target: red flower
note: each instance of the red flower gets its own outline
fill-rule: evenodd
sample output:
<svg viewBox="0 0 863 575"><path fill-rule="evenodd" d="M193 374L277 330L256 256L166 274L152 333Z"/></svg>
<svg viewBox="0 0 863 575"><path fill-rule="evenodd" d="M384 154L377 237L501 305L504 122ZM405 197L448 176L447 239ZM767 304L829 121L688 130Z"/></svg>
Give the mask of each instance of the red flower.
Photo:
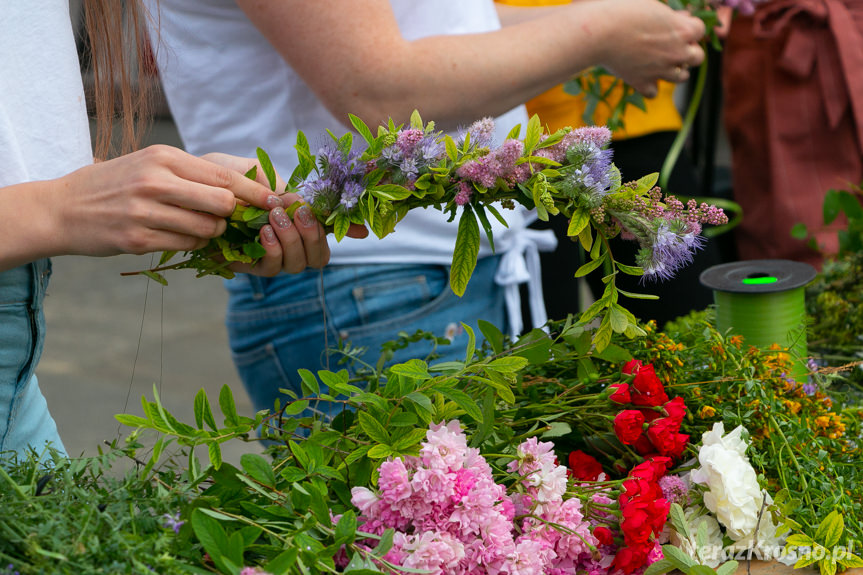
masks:
<svg viewBox="0 0 863 575"><path fill-rule="evenodd" d="M688 443L689 435L685 434L677 433L675 440L675 444L674 451L668 455L671 457L676 458L681 457Z"/></svg>
<svg viewBox="0 0 863 575"><path fill-rule="evenodd" d="M645 406L659 406L669 401L668 397L661 382L656 374L652 364L639 366L636 372L632 383L631 392L632 403L636 405Z"/></svg>
<svg viewBox="0 0 863 575"><path fill-rule="evenodd" d="M652 482L656 482L665 475L672 462L671 458L663 456L655 456L647 459L630 470L629 476Z"/></svg>
<svg viewBox="0 0 863 575"><path fill-rule="evenodd" d="M643 414L645 418L645 422L649 423L664 416L663 413L658 411L654 408L640 408L639 410Z"/></svg>
<svg viewBox="0 0 863 575"><path fill-rule="evenodd" d="M647 436L652 444L661 455L670 455L675 452L677 444L677 438L680 428L680 423L670 417L655 420L648 425Z"/></svg>
<svg viewBox="0 0 863 575"><path fill-rule="evenodd" d="M675 420L680 424L683 420L685 416L686 408L683 398L678 396L665 403L663 407L667 416Z"/></svg>
<svg viewBox="0 0 863 575"><path fill-rule="evenodd" d="M646 565L648 555L653 546L652 544L649 545L639 545L635 546L629 545L620 548L614 558L609 572L621 571L627 575Z"/></svg>
<svg viewBox="0 0 863 575"><path fill-rule="evenodd" d="M580 450L577 450L570 453L568 458L569 468L573 477L583 481L596 481L603 472L603 468L599 461L592 456Z"/></svg>
<svg viewBox="0 0 863 575"><path fill-rule="evenodd" d="M653 445L646 434L642 434L633 445L633 447L638 454L645 457L654 455L658 455Z"/></svg>
<svg viewBox="0 0 863 575"><path fill-rule="evenodd" d="M641 361L636 359L632 359L626 363L622 369L622 373L629 374L636 373L643 365Z"/></svg>
<svg viewBox="0 0 863 575"><path fill-rule="evenodd" d="M629 384L625 383L617 383L609 385L609 389L614 391L609 395L608 399L613 402L621 404L629 404L631 400Z"/></svg>
<svg viewBox="0 0 863 575"><path fill-rule="evenodd" d="M614 536L612 531L605 527L599 526L594 529L593 534L598 541L600 545L611 545L614 541Z"/></svg>
<svg viewBox="0 0 863 575"><path fill-rule="evenodd" d="M643 434L644 417L642 413L636 410L623 410L615 418L613 423L615 432L620 441L625 444L632 444Z"/></svg>

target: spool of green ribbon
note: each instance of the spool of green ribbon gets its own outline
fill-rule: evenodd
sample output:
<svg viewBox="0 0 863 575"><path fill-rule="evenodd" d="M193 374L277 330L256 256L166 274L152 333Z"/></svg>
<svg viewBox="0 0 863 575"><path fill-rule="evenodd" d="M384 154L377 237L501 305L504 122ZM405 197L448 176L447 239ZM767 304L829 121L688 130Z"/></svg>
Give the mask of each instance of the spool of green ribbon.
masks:
<svg viewBox="0 0 863 575"><path fill-rule="evenodd" d="M809 372L805 362L808 354L806 336L805 287L817 274L815 268L808 264L786 260L751 260L714 266L701 273L700 280L702 284L713 290L716 313L716 326L719 331L743 336L746 344L766 349L774 343L789 349L795 361L790 376L800 383L807 382Z"/></svg>

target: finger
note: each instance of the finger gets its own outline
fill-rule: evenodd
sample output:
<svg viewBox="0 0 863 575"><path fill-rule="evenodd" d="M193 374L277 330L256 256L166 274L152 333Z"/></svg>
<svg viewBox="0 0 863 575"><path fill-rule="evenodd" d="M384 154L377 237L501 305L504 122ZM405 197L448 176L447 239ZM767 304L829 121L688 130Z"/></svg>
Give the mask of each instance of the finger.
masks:
<svg viewBox="0 0 863 575"><path fill-rule="evenodd" d="M655 98L658 92L658 87L656 81L650 82L640 83L632 86L646 98Z"/></svg>
<svg viewBox="0 0 863 575"><path fill-rule="evenodd" d="M305 249L306 259L310 267L319 268L324 267L329 260L330 254L329 248L323 228L307 205L303 205L294 212L294 221L302 237L302 241Z"/></svg>
<svg viewBox="0 0 863 575"><path fill-rule="evenodd" d="M705 53L702 47L696 43L687 45L687 56L683 62L684 66L693 67L699 66L705 60Z"/></svg>
<svg viewBox="0 0 863 575"><path fill-rule="evenodd" d="M162 251L173 251L184 252L197 250L205 247L209 243L208 239L194 237L184 234L168 231L153 229L140 230L118 239L118 245L121 252L138 255Z"/></svg>
<svg viewBox="0 0 863 575"><path fill-rule="evenodd" d="M220 189L229 191L234 197L254 206L264 209L270 209L282 204L281 199L264 185L246 177L241 173L230 168L185 153L182 161L178 160L174 162L172 169L177 176L186 180L200 184L211 189ZM215 201L222 201L221 205L216 203L215 208L221 211L202 210L218 215L229 216L232 211L225 214L225 201L222 197ZM197 196L197 201L209 204L209 198ZM190 191L203 192L200 188L195 187ZM192 206L186 206L195 209L202 209ZM223 191L220 195L225 196Z"/></svg>
<svg viewBox="0 0 863 575"><path fill-rule="evenodd" d="M283 256L282 248L273 228L271 225L264 225L260 231L260 243L266 249L266 254L253 264L241 263L235 263L228 267L232 270L231 271L266 277L272 277L278 274L282 270Z"/></svg>
<svg viewBox="0 0 863 575"><path fill-rule="evenodd" d="M690 75L689 69L681 65L678 65L671 68L671 69L667 74L663 76L666 80L677 83L681 83L685 82L689 79Z"/></svg>
<svg viewBox="0 0 863 575"><path fill-rule="evenodd" d="M151 202L143 203L139 202L128 207L127 214L131 224L145 228L173 233L192 237L198 239L208 239L220 236L225 232L227 225L225 218L202 212L178 207L174 205Z"/></svg>
<svg viewBox="0 0 863 575"><path fill-rule="evenodd" d="M288 273L298 273L304 270L308 265L304 241L297 228L282 208L275 208L270 213L270 220L282 249L282 255L281 268Z"/></svg>

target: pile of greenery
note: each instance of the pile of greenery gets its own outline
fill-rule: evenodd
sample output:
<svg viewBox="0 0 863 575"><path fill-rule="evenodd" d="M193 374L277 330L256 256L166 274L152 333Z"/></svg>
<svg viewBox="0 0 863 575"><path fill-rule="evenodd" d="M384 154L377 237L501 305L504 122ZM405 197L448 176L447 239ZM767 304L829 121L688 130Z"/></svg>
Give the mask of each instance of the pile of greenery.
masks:
<svg viewBox="0 0 863 575"><path fill-rule="evenodd" d="M381 536L359 532L358 512L351 504L351 487L375 484L378 465L388 458L416 454L431 422L461 419L471 446L478 448L501 474L518 444L531 436L553 442L561 462L575 448L596 456L613 480L640 460L633 450L608 451L610 422L597 401L613 383L627 380L620 366L634 357L653 365L669 392L684 397L688 411L683 425L692 442L674 473L693 468L699 436L721 420L728 430L741 423L751 432L751 460L794 535L818 539L825 518L844 518L844 529L830 547L863 546L863 512L857 491L863 467L860 408L829 398L831 377L815 374L817 390L805 389L784 379L790 357L782 351L750 350L740 338L724 336L696 316L659 333L651 323L643 326L648 336L634 340L619 336L598 353L589 330L570 321L554 324L551 335L536 330L511 343L493 325L482 325L487 344L477 348L472 337L463 362L412 361L389 367L355 362L356 350L345 349L345 370L301 373L305 397L290 398L278 411L249 417L238 414L229 388L223 388L218 399L222 422L218 422L203 390L195 399L195 422L181 423L155 398L142 400L144 417L121 415L117 419L137 429L125 443L94 459L38 461L36 457L4 464L0 473L0 562L11 573L251 573L406 572L389 569L384 558L393 544L390 531ZM227 441L255 441L261 427L272 442L266 455L244 454L238 468L221 460L221 445ZM298 416L313 401L336 401L347 408L329 424ZM389 344L398 348L427 335L417 334ZM130 471L119 472L118 459L132 464ZM144 447L141 438L155 432L156 439ZM203 448L209 456L203 465L197 456ZM834 563L833 568L844 569L857 563Z"/></svg>

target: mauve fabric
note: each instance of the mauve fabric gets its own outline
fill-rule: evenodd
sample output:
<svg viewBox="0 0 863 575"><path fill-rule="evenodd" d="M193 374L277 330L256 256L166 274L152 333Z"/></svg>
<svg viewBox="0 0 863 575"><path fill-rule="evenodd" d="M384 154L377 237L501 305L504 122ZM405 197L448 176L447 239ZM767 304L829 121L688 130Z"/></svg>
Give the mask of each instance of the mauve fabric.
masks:
<svg viewBox="0 0 863 575"><path fill-rule="evenodd" d="M724 49L723 66L725 122L732 153L734 196L744 210L744 220L735 233L740 259L776 258L804 261L820 267L821 256L790 236L791 229L798 221L817 231L817 239L830 253L838 249L836 230L844 224L839 220L824 230L822 215L823 198L828 189L846 189L863 178L863 6L863 0L768 0L750 17L736 16Z"/></svg>

